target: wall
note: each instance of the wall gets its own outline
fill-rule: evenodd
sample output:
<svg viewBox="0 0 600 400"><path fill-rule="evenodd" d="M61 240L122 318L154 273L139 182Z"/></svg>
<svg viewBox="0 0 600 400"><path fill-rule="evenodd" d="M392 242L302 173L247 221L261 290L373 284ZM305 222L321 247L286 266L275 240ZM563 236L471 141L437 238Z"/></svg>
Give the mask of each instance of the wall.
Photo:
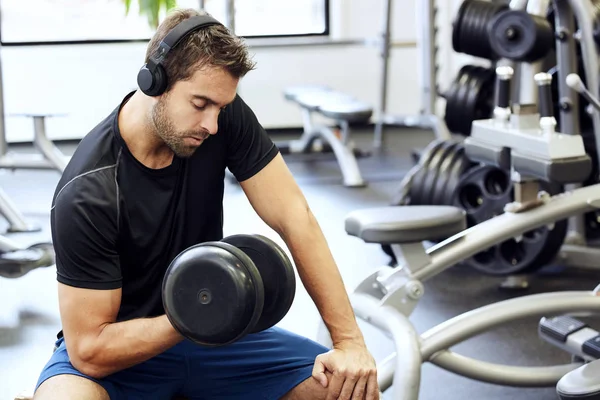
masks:
<svg viewBox="0 0 600 400"><path fill-rule="evenodd" d="M32 137L32 122L18 114L36 112L67 114L48 121L48 136L52 139L79 139L116 106L122 98L135 84L135 77L143 59L146 43L128 43L23 47L3 47L2 53L7 139L11 142L29 141ZM379 82L381 63L378 49L373 46L317 46L305 47L250 48L259 66L240 83L240 93L253 108L265 128L302 126L299 111L283 99L282 90L289 85L309 83L327 84L351 94L374 105L378 103ZM331 0L331 21L332 39L372 38L380 34L383 22L383 0ZM388 110L395 114L414 114L419 112L420 101L418 48L394 48L391 53ZM442 86L447 85L458 65L449 45L450 22L460 1L456 0L439 0L440 52L440 79ZM418 0L395 0L393 11L393 41L416 41L421 22L417 20Z"/></svg>

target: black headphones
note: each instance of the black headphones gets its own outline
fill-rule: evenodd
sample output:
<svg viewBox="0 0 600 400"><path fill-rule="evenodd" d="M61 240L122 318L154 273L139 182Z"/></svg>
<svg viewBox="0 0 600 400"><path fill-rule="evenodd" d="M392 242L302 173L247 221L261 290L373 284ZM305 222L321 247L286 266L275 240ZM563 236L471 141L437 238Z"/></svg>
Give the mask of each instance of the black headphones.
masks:
<svg viewBox="0 0 600 400"><path fill-rule="evenodd" d="M160 43L156 52L150 56L148 62L142 67L138 73L137 80L138 85L142 92L149 96L158 96L165 92L168 85L168 79L162 63L171 49L173 48L183 39L189 34L204 27L214 25L222 25L220 22L208 15L202 15L189 18L181 22L170 31Z"/></svg>

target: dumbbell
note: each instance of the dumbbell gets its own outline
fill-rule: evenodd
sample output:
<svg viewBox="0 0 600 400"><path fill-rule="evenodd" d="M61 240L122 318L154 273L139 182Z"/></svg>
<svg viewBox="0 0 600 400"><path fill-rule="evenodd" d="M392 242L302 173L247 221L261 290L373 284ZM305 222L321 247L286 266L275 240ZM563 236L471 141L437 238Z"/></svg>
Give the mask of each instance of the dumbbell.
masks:
<svg viewBox="0 0 600 400"><path fill-rule="evenodd" d="M173 326L181 335L198 344L209 347L223 346L235 342L250 333L260 332L277 324L288 312L294 299L296 286L294 270L289 259L281 247L271 240L261 235L249 235L241 234L226 237L220 241L205 242L189 247L177 255L169 265L163 279L162 290L163 305L167 316Z"/></svg>

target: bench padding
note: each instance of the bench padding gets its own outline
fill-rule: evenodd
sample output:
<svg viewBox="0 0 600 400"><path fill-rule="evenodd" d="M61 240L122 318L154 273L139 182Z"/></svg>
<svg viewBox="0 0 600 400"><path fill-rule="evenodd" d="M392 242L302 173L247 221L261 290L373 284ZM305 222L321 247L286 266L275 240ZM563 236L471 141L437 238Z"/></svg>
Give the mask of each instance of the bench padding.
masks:
<svg viewBox="0 0 600 400"><path fill-rule="evenodd" d="M430 240L444 239L462 231L467 228L466 213L462 209L449 206L392 206L358 210L349 213L345 220L345 231L350 235L358 237L369 243L391 244L414 243Z"/></svg>
<svg viewBox="0 0 600 400"><path fill-rule="evenodd" d="M307 86L300 86L288 88L284 91L284 96L287 100L295 102L304 108L314 112L317 112L329 118L351 122L366 122L371 118L373 111L372 107L368 104L360 101L347 94L337 91L325 86L313 85Z"/></svg>

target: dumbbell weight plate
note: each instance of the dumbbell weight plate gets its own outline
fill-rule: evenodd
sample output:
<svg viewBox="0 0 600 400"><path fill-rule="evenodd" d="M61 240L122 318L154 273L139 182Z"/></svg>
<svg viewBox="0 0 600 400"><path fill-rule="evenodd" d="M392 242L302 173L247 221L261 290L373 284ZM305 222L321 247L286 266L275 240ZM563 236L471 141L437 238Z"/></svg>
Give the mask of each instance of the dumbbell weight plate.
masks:
<svg viewBox="0 0 600 400"><path fill-rule="evenodd" d="M204 346L213 347L232 343L249 333L255 326L261 316L264 302L263 284L260 273L250 258L241 250L227 243L217 242L206 242L191 247L183 251L172 260L165 274L162 287L163 305L167 316L174 327L179 333L194 342Z"/></svg>
<svg viewBox="0 0 600 400"><path fill-rule="evenodd" d="M270 239L260 235L250 235L240 234L227 237L221 240L238 248L250 257L260 273L264 287L264 304L262 313L256 325L250 332L259 332L274 326L287 314L294 300L296 289L295 273L292 264L282 248Z"/></svg>

